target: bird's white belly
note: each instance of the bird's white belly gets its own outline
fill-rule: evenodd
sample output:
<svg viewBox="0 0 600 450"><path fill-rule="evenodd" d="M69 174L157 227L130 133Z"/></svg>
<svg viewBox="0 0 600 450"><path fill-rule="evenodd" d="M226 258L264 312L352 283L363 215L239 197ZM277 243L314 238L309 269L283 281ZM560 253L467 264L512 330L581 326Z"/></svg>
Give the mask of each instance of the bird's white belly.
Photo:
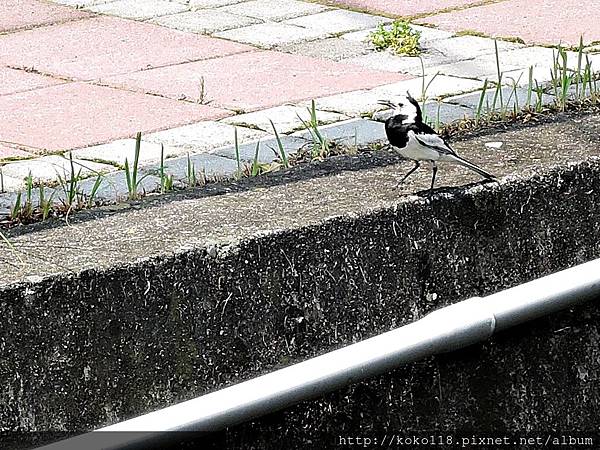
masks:
<svg viewBox="0 0 600 450"><path fill-rule="evenodd" d="M394 147L403 157L415 160L428 160L435 161L439 160L440 156L439 152L433 149L426 147L422 145L409 133L409 139L407 144L404 148L400 148Z"/></svg>

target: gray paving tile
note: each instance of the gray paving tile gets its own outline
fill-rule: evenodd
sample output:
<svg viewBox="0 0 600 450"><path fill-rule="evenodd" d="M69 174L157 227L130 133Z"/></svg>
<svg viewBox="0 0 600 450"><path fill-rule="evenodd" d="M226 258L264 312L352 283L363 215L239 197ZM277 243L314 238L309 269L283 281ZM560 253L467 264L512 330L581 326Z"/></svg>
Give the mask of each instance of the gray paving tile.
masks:
<svg viewBox="0 0 600 450"><path fill-rule="evenodd" d="M70 6L78 8L82 8L111 2L116 0L50 0L54 3Z"/></svg>
<svg viewBox="0 0 600 450"><path fill-rule="evenodd" d="M424 121L434 127L445 124L473 116L473 109L465 106L435 101L437 102L426 102L423 112ZM384 123L392 114L392 109L377 112L373 115L373 119Z"/></svg>
<svg viewBox="0 0 600 450"><path fill-rule="evenodd" d="M583 50L588 53L595 54L600 54L600 45L593 45L591 46L585 47Z"/></svg>
<svg viewBox="0 0 600 450"><path fill-rule="evenodd" d="M270 136L259 141L255 141L244 144L239 147L240 161L251 163L255 158L257 144L258 146L258 154L257 161L260 163L270 163L280 159L280 153L277 141L274 137ZM284 135L280 139L286 155L291 155L297 153L300 148L308 143L306 140L298 136ZM228 146L215 150L214 154L225 157L237 162L236 151L235 147L231 146Z"/></svg>
<svg viewBox="0 0 600 450"><path fill-rule="evenodd" d="M201 180L203 176L205 179L224 178L229 178L233 177L237 170L237 161L217 155L209 154L198 154L187 157L179 157L168 160L165 166L165 172L166 176L173 175L174 180L185 184L189 183L188 178L189 173L188 164L192 166L197 180Z"/></svg>
<svg viewBox="0 0 600 450"><path fill-rule="evenodd" d="M501 88L502 98L502 103L499 94L496 96L494 87L486 92L483 101L483 112L496 110L500 110L502 105L510 111L516 106L518 110L528 105L534 105L536 101L536 97L535 93L531 93L531 98L528 99L528 93L526 89L517 89L515 94L511 88L507 87ZM481 91L449 98L445 100L450 103L462 105L473 109L477 109L481 98ZM544 95L542 99L542 103L551 103L553 100L552 96Z"/></svg>
<svg viewBox="0 0 600 450"><path fill-rule="evenodd" d="M144 20L164 15L179 13L188 10L187 6L182 4L165 0L118 0L110 3L96 5L86 8L89 11L118 16L125 18Z"/></svg>
<svg viewBox="0 0 600 450"><path fill-rule="evenodd" d="M300 107L285 105L251 113L233 116L222 120L222 122L234 125L245 126L249 125L260 129L269 133L274 133L270 121L271 119L279 134L286 134L304 126L300 118L304 121L310 120L310 115L307 107ZM321 124L325 124L342 120L347 118L341 114L317 110L316 113L317 119Z"/></svg>
<svg viewBox="0 0 600 450"><path fill-rule="evenodd" d="M278 21L316 13L326 10L323 6L315 3L293 0L256 0L252 1L248 1L229 6L223 7L222 10L238 15L252 17L263 20Z"/></svg>
<svg viewBox="0 0 600 450"><path fill-rule="evenodd" d="M338 37L334 37L326 39L309 42L305 42L285 45L278 48L278 50L290 53L333 60L337 61L366 54L374 50L367 44L362 42L345 40Z"/></svg>
<svg viewBox="0 0 600 450"><path fill-rule="evenodd" d="M551 81L551 74L554 64L555 49L540 47L529 47L525 48L506 52L500 54L501 69L505 72L505 79L507 83L511 83L510 77L517 80L519 85L523 86L528 85L529 79L529 67L533 66L533 78L540 83ZM567 67L572 70L576 70L578 62L578 55L574 52L567 52ZM600 55L586 55L592 64L593 69L597 71L600 67ZM585 56L581 65L586 63ZM513 70L509 70L507 66L513 67Z"/></svg>
<svg viewBox="0 0 600 450"><path fill-rule="evenodd" d="M498 80L495 56L489 55L485 55L477 58L448 63L444 63L437 65L431 65L426 68L426 73L429 74L439 73L451 76L467 78L476 78L482 81L486 79L494 81ZM507 72L522 68L522 66L506 63L501 64L501 70Z"/></svg>
<svg viewBox="0 0 600 450"><path fill-rule="evenodd" d="M439 125L448 124L461 119L473 117L474 109L460 105L451 104L443 102L429 102L425 104L424 113L424 120L435 128Z"/></svg>
<svg viewBox="0 0 600 450"><path fill-rule="evenodd" d="M52 182L58 182L59 175L64 178L71 178L71 169L69 159L63 156L53 155L34 159L8 163L4 165L2 170L4 175L13 178L23 180L31 173L32 178L37 182L41 182L45 183ZM86 176L98 172L108 172L116 169L112 166L89 161L74 159L74 171L82 176Z"/></svg>
<svg viewBox="0 0 600 450"><path fill-rule="evenodd" d="M406 73L419 76L423 73L423 66L426 69L433 66L438 66L450 62L449 58L440 53L430 53L421 55L421 57L399 56L394 54L389 51L378 51L355 57L341 60L341 62L363 66L375 70ZM427 74L433 70L426 71Z"/></svg>
<svg viewBox="0 0 600 450"><path fill-rule="evenodd" d="M483 83L477 80L453 77L442 75L428 75L423 78L420 77L374 88L372 92L380 96L381 99L392 99L397 96L405 96L408 91L416 99L422 100L423 89L425 85L425 96L430 99L451 95L455 95L476 90L481 88Z"/></svg>
<svg viewBox="0 0 600 450"><path fill-rule="evenodd" d="M328 33L321 30L308 29L284 23L268 22L269 23L258 24L232 30L216 33L215 36L235 41L254 45L265 48L271 48L282 45L314 40L321 38L328 37Z"/></svg>
<svg viewBox="0 0 600 450"><path fill-rule="evenodd" d="M0 193L0 217L5 217L9 215L13 206L16 197L16 193L12 192L8 193Z"/></svg>
<svg viewBox="0 0 600 450"><path fill-rule="evenodd" d="M345 121L325 126L319 128L320 133L326 138L339 144L347 146L361 146L384 140L386 139L384 125L380 122L364 119L352 119ZM305 139L309 139L310 134L306 131L294 133L292 136L299 136Z"/></svg>
<svg viewBox="0 0 600 450"><path fill-rule="evenodd" d="M370 114L383 108L377 102L382 99L380 95L370 90L360 90L315 99L316 107L321 110L341 113L348 116L355 117L359 117ZM309 102L303 102L298 105L305 106L309 106Z"/></svg>
<svg viewBox="0 0 600 450"><path fill-rule="evenodd" d="M2 167L0 165L0 194L7 192L13 192L21 190L25 184L24 180L21 178L12 177L7 175L2 171Z"/></svg>
<svg viewBox="0 0 600 450"><path fill-rule="evenodd" d="M195 11L190 11L177 14L164 16L153 19L150 22L182 31L206 34L237 28L259 23L259 19L232 14L225 11L217 10L199 10Z"/></svg>
<svg viewBox="0 0 600 450"><path fill-rule="evenodd" d="M131 165L135 158L135 139L123 139L104 144L73 150L72 153L74 158L96 161L107 162L116 165L124 165L126 158ZM160 160L161 156L161 144L142 141L140 146L139 163L140 167ZM169 148L165 148L165 157L178 153L173 152L169 153Z"/></svg>
<svg viewBox="0 0 600 450"><path fill-rule="evenodd" d="M366 29L374 27L381 23L388 23L392 21L385 17L366 14L346 10L336 9L293 19L285 22L287 23L311 29L334 34L339 34L351 31Z"/></svg>
<svg viewBox="0 0 600 450"><path fill-rule="evenodd" d="M180 154L191 153L208 152L214 149L228 145L234 144L234 133L235 127L225 123L207 121L145 135L142 139L146 141L161 144L167 146L181 149ZM261 137L267 135L264 132L241 127L238 127L238 141L243 142Z"/></svg>
<svg viewBox="0 0 600 450"><path fill-rule="evenodd" d="M495 54L495 50L494 39L472 36L457 36L451 38L431 41L426 47L427 51L433 50L438 52L455 61L473 58L484 55L491 55ZM500 52L522 48L525 47L521 44L501 41L496 41Z"/></svg>
<svg viewBox="0 0 600 450"><path fill-rule="evenodd" d="M102 181L95 195L95 199L113 202L119 202L127 199L129 194L125 171L118 171L104 175ZM140 193L148 193L160 190L160 178L153 175L141 175L137 190ZM82 181L79 185L79 190L87 196L89 196L96 181L96 177L92 177ZM64 194L59 194L59 197Z"/></svg>
<svg viewBox="0 0 600 450"><path fill-rule="evenodd" d="M220 7L234 4L239 3L246 0L189 0L189 7L194 9L216 8Z"/></svg>

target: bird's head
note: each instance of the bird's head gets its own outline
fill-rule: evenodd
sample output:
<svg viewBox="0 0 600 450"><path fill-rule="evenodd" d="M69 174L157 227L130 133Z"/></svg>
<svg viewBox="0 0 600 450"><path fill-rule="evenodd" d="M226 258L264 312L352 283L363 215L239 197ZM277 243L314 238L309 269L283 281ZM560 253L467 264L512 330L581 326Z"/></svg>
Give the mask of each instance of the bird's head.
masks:
<svg viewBox="0 0 600 450"><path fill-rule="evenodd" d="M399 96L389 100L379 100L377 103L393 110L393 116L404 116L403 121L405 123L413 123L422 120L421 110L417 102L408 91L406 96Z"/></svg>

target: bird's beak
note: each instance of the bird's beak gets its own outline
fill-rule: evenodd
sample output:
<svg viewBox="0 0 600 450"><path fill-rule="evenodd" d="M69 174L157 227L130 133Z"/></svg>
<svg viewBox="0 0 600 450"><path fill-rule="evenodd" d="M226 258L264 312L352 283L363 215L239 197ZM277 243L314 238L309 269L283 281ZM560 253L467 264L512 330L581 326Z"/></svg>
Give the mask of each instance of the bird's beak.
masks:
<svg viewBox="0 0 600 450"><path fill-rule="evenodd" d="M385 106L389 108L394 109L396 108L396 105L389 101L385 100L379 100L377 103L380 105Z"/></svg>

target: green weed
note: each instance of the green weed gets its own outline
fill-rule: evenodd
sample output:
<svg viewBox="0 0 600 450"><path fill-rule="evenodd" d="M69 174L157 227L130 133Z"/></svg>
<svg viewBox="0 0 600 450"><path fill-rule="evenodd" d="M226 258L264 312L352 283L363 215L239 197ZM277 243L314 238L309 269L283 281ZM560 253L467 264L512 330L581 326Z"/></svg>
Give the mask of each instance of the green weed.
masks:
<svg viewBox="0 0 600 450"><path fill-rule="evenodd" d="M371 41L377 51L381 51L389 49L394 53L398 55L415 56L419 55L421 51L419 42L421 34L420 32L412 29L407 21L395 20L388 31L382 24L370 35Z"/></svg>

